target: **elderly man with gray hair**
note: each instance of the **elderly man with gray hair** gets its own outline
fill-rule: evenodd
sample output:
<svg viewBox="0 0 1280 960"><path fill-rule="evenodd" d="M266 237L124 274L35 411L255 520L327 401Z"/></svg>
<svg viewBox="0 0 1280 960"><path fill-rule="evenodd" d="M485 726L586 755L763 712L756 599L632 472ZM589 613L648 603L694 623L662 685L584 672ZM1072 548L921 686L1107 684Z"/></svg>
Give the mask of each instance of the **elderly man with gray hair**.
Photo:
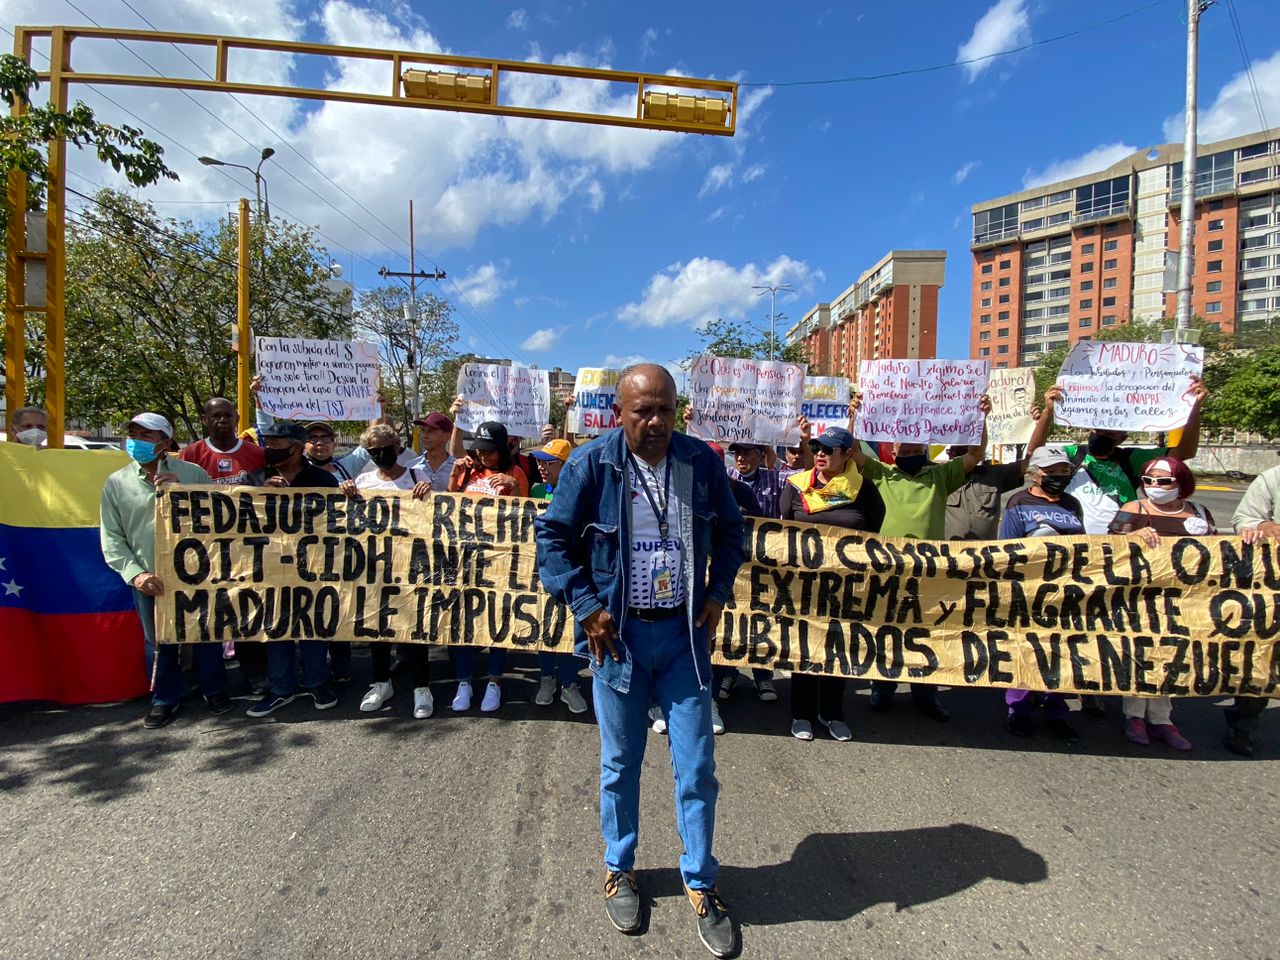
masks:
<svg viewBox="0 0 1280 960"><path fill-rule="evenodd" d="M39 448L47 437L47 414L41 407L25 406L14 410L10 417L7 436L9 440L28 444Z"/></svg>

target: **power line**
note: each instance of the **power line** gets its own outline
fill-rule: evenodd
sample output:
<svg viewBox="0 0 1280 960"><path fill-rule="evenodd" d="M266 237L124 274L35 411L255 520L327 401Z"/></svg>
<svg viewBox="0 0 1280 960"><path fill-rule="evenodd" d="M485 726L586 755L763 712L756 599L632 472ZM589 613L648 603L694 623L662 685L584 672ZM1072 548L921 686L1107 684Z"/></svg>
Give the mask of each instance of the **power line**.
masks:
<svg viewBox="0 0 1280 960"><path fill-rule="evenodd" d="M739 82L739 87L787 87L833 85L867 82L936 72L956 67L985 62L1013 55L1036 47L1058 42L1120 22L1165 4L1168 0L1156 0L1132 10L1083 27L1039 40L1032 41L1017 47L981 56L921 67L868 75L859 75L833 78L778 81Z"/></svg>
<svg viewBox="0 0 1280 960"><path fill-rule="evenodd" d="M1268 129L1263 104L1258 89L1250 57L1247 50L1243 32L1241 28L1234 0L1227 0L1227 5L1235 36L1239 47L1246 73L1254 105L1257 111L1262 130Z"/></svg>

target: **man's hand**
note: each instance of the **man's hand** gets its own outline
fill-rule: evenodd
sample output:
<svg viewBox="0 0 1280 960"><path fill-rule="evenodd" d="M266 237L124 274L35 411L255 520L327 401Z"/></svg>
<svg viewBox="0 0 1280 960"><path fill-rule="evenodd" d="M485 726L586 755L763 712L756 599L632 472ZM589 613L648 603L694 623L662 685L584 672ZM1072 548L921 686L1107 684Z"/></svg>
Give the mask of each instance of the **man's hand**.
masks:
<svg viewBox="0 0 1280 960"><path fill-rule="evenodd" d="M1132 536L1139 540L1143 545L1149 549L1155 549L1159 546L1160 536L1152 527L1143 527L1133 531Z"/></svg>
<svg viewBox="0 0 1280 960"><path fill-rule="evenodd" d="M1255 544L1267 539L1280 541L1280 524L1269 522L1263 522L1257 526L1242 529L1239 534L1244 544Z"/></svg>
<svg viewBox="0 0 1280 960"><path fill-rule="evenodd" d="M419 481L412 489L412 497L417 500L423 500L434 491L431 483L427 481Z"/></svg>
<svg viewBox="0 0 1280 960"><path fill-rule="evenodd" d="M992 409L992 405L990 397L988 394L984 394L980 399L979 404L979 409L984 416L989 415Z"/></svg>
<svg viewBox="0 0 1280 960"><path fill-rule="evenodd" d="M1033 404L1030 409L1030 418L1034 421L1039 421L1044 412L1041 407Z"/></svg>
<svg viewBox="0 0 1280 960"><path fill-rule="evenodd" d="M517 493L519 489L519 485L514 476L507 474L496 474L490 478L492 485L501 489L502 492L507 495L513 495Z"/></svg>
<svg viewBox="0 0 1280 960"><path fill-rule="evenodd" d="M357 485L353 479L348 479L340 483L340 491L349 498L354 499L359 497Z"/></svg>
<svg viewBox="0 0 1280 960"><path fill-rule="evenodd" d="M1063 391L1060 385L1055 384L1047 390L1044 395L1043 411L1051 413L1056 403L1063 399Z"/></svg>
<svg viewBox="0 0 1280 960"><path fill-rule="evenodd" d="M808 443L812 436L812 425L807 417L801 415L797 421L800 433L800 445L802 446Z"/></svg>
<svg viewBox="0 0 1280 960"><path fill-rule="evenodd" d="M556 438L556 427L552 424L547 424L543 425L541 432L541 437L543 444L547 443Z"/></svg>
<svg viewBox="0 0 1280 960"><path fill-rule="evenodd" d="M169 483L176 483L181 481L178 475L172 472L165 472L156 474L153 480L154 485L158 488L163 485Z"/></svg>
<svg viewBox="0 0 1280 960"><path fill-rule="evenodd" d="M146 596L161 596L164 592L164 584L158 576L149 572L143 572L134 577L132 581L133 587Z"/></svg>
<svg viewBox="0 0 1280 960"><path fill-rule="evenodd" d="M1207 397L1209 392L1201 377L1193 375L1191 378L1191 386L1183 396L1190 397L1193 407L1198 407Z"/></svg>
<svg viewBox="0 0 1280 960"><path fill-rule="evenodd" d="M457 395L451 405L449 412L450 418L455 420L467 402L463 396Z"/></svg>
<svg viewBox="0 0 1280 960"><path fill-rule="evenodd" d="M264 385L263 377L259 374L253 377L250 382L249 387L250 392L256 398L260 392Z"/></svg>
<svg viewBox="0 0 1280 960"><path fill-rule="evenodd" d="M603 665L606 650L615 662L621 662L615 643L617 636L617 630L611 615L607 610L601 608L582 620L582 626L588 640L589 651L597 666Z"/></svg>
<svg viewBox="0 0 1280 960"><path fill-rule="evenodd" d="M707 626L707 644L708 654L714 650L715 633L720 621L723 608L721 604L707 597L704 601L702 609L695 622L696 627Z"/></svg>
<svg viewBox="0 0 1280 960"><path fill-rule="evenodd" d="M265 480L265 486L276 487L288 487L289 485L288 481L282 476L277 474Z"/></svg>

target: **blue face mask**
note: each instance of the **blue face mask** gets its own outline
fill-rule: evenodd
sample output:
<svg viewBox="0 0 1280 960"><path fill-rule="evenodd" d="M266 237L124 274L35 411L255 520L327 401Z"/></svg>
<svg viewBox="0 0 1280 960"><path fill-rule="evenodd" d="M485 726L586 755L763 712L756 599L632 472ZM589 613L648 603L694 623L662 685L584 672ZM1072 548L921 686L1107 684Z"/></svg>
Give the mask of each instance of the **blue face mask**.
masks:
<svg viewBox="0 0 1280 960"><path fill-rule="evenodd" d="M132 459L142 465L149 464L157 458L158 453L154 442L131 438L125 440L125 450Z"/></svg>

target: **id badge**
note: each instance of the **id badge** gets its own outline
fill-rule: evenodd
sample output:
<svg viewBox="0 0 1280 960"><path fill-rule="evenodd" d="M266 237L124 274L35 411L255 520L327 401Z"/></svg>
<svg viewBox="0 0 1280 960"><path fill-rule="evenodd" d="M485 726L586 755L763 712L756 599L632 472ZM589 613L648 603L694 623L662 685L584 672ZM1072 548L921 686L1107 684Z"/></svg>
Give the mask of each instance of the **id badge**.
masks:
<svg viewBox="0 0 1280 960"><path fill-rule="evenodd" d="M671 601L675 598L674 582L671 570L665 562L660 562L655 568L652 579L654 601Z"/></svg>

